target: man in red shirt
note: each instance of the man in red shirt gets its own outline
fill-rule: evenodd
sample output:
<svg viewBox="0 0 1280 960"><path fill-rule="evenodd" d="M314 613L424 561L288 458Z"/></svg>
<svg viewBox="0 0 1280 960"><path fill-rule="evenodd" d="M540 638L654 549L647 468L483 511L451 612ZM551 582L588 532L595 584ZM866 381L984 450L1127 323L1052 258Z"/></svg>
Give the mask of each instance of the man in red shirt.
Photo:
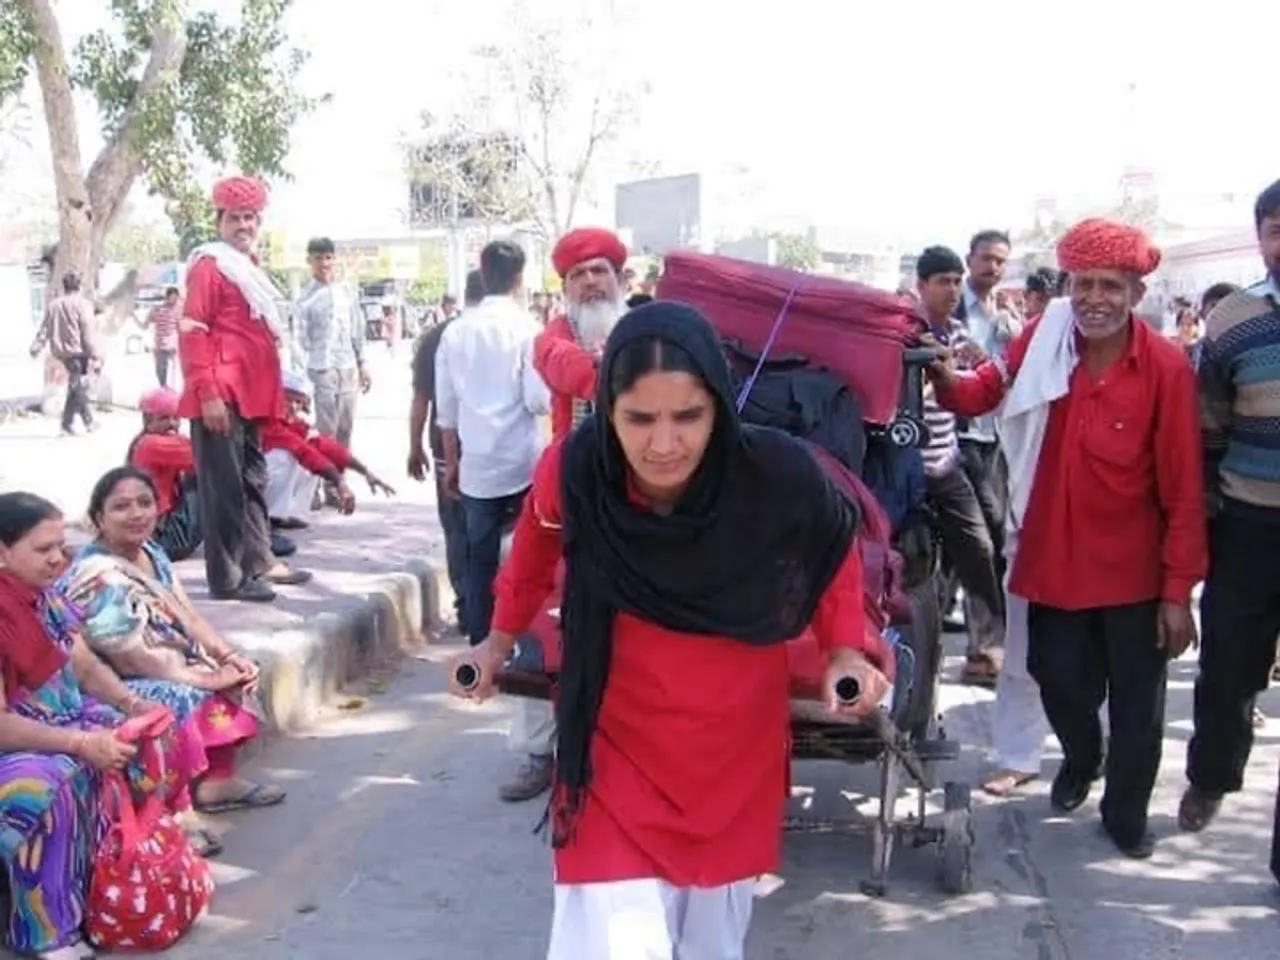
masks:
<svg viewBox="0 0 1280 960"><path fill-rule="evenodd" d="M271 584L305 584L311 576L273 560L265 498L266 464L260 445L260 425L283 414L280 348L286 332L279 310L282 298L252 253L267 200L265 187L255 179L236 177L217 182L212 193L219 239L192 252L187 273L187 295L179 337L179 355L185 384L178 414L190 420L204 539L204 551L209 592L213 598L268 602L276 597Z"/></svg>
<svg viewBox="0 0 1280 960"><path fill-rule="evenodd" d="M156 484L159 519L155 538L171 561L179 561L192 556L202 540L194 458L191 442L179 432L179 396L173 391L162 387L143 394L139 401L139 409L143 417L143 431L131 442L126 461L147 473Z"/></svg>
<svg viewBox="0 0 1280 960"><path fill-rule="evenodd" d="M284 529L304 529L308 524L300 518L310 507L322 479L335 491L339 510L346 515L355 510L355 498L344 478L345 471L351 470L365 476L372 492L394 495L394 490L379 479L335 438L315 431L304 418L311 405L310 381L295 373L285 373L283 379L287 410L285 417L272 420L263 426L261 435L268 473L266 496L269 517L272 525Z"/></svg>
<svg viewBox="0 0 1280 960"><path fill-rule="evenodd" d="M588 415L595 397L597 368L602 347L613 327L625 311L626 291L622 276L627 257L626 247L614 232L600 228L580 228L565 234L556 245L552 255L553 264L564 285L565 313L554 316L534 342L534 367L546 383L552 395L552 430L554 438L562 437Z"/></svg>
<svg viewBox="0 0 1280 960"><path fill-rule="evenodd" d="M1206 536L1196 383L1182 351L1133 316L1146 290L1142 279L1159 265L1160 253L1138 229L1102 220L1086 220L1069 231L1057 246L1059 263L1070 275L1070 299L1055 301L1010 344L1006 357L985 360L971 373L958 372L947 350L931 371L940 404L963 416L978 416L1000 407L1000 437L1010 465L1011 524L1020 542L1010 574L1010 591L1028 600L1028 670L1039 686L1042 704L1065 755L1052 787L1051 802L1058 811L1070 812L1084 803L1102 762L1103 739L1098 710L1107 701L1111 728L1101 812L1104 829L1122 853L1139 858L1150 856L1154 844L1147 830L1148 807L1161 759L1168 661L1196 641L1189 597L1206 570Z"/></svg>

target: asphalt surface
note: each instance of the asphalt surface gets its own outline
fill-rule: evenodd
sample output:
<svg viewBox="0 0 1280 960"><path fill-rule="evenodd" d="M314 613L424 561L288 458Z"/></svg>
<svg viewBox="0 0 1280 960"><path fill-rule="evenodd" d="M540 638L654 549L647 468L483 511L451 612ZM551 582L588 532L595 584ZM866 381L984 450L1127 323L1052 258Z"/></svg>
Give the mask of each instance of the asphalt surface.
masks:
<svg viewBox="0 0 1280 960"><path fill-rule="evenodd" d="M337 960L350 957L536 960L544 955L550 912L550 854L533 830L541 804L503 805L494 790L516 761L504 743L508 702L475 707L450 701L439 665L449 648L432 648L427 660L409 662L391 683L328 714L309 737L281 743L264 759L262 774L291 784L286 807L228 816L214 912L173 955L184 960L246 955L267 960ZM934 850L898 848L887 898L872 901L858 891L870 858L870 839L854 834L790 834L781 872L762 880L747 955L754 960L951 960L958 955L996 960L1082 960L1086 958L1280 958L1276 886L1266 869L1280 726L1262 732L1251 764L1247 790L1229 801L1219 821L1202 836L1178 835L1174 820L1187 732L1192 662L1175 664L1164 768L1153 809L1160 842L1154 859L1141 864L1117 856L1100 834L1093 801L1069 818L1051 814L1044 780L1016 799L999 802L977 795L973 893L949 898L938 890ZM872 768L806 762L796 767L796 813L850 821L877 786ZM966 749L945 775L971 781L985 770L981 749L989 742L989 694L947 683L942 700L947 729ZM959 657L950 658L947 673L958 671Z"/></svg>

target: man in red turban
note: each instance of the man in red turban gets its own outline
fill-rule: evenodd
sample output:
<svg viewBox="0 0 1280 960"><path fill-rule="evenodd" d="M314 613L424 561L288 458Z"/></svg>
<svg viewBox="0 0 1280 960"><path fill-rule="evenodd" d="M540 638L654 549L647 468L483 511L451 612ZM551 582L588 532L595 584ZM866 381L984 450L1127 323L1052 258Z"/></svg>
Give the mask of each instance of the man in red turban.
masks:
<svg viewBox="0 0 1280 960"><path fill-rule="evenodd" d="M185 381L178 414L190 420L208 586L212 597L262 602L275 599L272 583L305 583L310 575L274 561L265 497L266 465L260 442L260 426L284 414L281 349L287 333L279 310L283 299L253 253L267 199L266 187L255 178L233 177L217 182L212 193L219 239L196 248L188 260L187 291L179 337L179 356Z"/></svg>
<svg viewBox="0 0 1280 960"><path fill-rule="evenodd" d="M1148 808L1161 757L1167 664L1196 640L1189 597L1206 570L1206 538L1196 382L1182 351L1133 315L1146 290L1143 278L1157 268L1161 254L1139 229L1111 221L1087 220L1068 231L1058 246L1059 263L1069 273L1069 297L1056 299L1010 343L1006 356L987 359L971 372L958 372L946 350L931 372L940 404L962 416L979 416L1000 408L996 425L1009 464L1011 592L1028 600L1028 671L1039 687L1041 702L1065 755L1051 788L1051 804L1062 813L1083 805L1103 763L1103 736L1098 713L1105 700L1109 707L1110 739L1105 759L1106 788L1100 807L1104 829L1119 849L1130 857L1148 857L1154 845L1147 827Z"/></svg>
<svg viewBox="0 0 1280 960"><path fill-rule="evenodd" d="M626 289L622 279L627 257L626 247L614 232L600 228L579 228L564 235L553 250L552 262L564 285L565 313L552 318L534 344L534 365L552 392L552 435L557 438L567 433L589 413L596 394L597 365L602 347L613 327L625 311Z"/></svg>

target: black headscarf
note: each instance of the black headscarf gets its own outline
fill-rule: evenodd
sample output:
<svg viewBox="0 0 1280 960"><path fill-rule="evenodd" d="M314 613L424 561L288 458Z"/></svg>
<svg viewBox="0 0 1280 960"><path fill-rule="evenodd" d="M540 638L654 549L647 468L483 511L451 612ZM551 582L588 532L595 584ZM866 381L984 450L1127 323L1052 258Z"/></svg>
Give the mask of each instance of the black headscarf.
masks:
<svg viewBox="0 0 1280 960"><path fill-rule="evenodd" d="M553 840L557 846L568 842L590 780L590 747L608 678L615 615L621 611L682 634L731 637L751 645L777 644L798 636L811 621L820 599L848 554L857 525L856 508L834 487L803 443L781 432L742 424L735 409L729 370L714 330L696 309L680 304L657 300L626 313L609 336L602 361L594 413L571 434L563 449L562 492L566 575L561 611L563 649L557 706L558 734ZM693 361L715 401L715 423L709 445L689 484L669 514L660 515L634 504L628 496L628 464L609 419L616 399L609 381L620 352L635 342L655 339L681 347Z"/></svg>

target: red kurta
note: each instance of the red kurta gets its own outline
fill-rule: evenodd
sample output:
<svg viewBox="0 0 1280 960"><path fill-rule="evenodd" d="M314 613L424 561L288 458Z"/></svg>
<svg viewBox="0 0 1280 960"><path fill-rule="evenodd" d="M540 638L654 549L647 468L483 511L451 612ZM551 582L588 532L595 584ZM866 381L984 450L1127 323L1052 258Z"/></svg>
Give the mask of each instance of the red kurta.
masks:
<svg viewBox="0 0 1280 960"><path fill-rule="evenodd" d="M218 397L235 406L241 416L250 420L260 420L283 415L285 406L281 374L281 362L274 336L269 326L251 315L249 304L238 288L223 275L212 257L202 257L188 271L184 316L205 325L208 329L179 333L179 353L185 387L178 410L183 418L199 418L203 401Z"/></svg>
<svg viewBox="0 0 1280 960"><path fill-rule="evenodd" d="M550 320L544 331L535 338L533 358L534 367L547 385L552 395L552 425L553 439L567 435L573 427L574 400L589 402L595 401L597 384L597 360L578 343L567 318L563 315L557 315Z"/></svg>
<svg viewBox="0 0 1280 960"><path fill-rule="evenodd" d="M261 434L261 442L264 452L279 449L289 452L308 472L321 476L333 469L340 473L350 468L354 460L348 449L335 439L319 433L312 434L311 425L299 420L274 419L264 424Z"/></svg>
<svg viewBox="0 0 1280 960"><path fill-rule="evenodd" d="M1089 609L1151 601L1188 602L1194 585L1206 575L1207 554L1196 378L1180 347L1155 334L1144 322L1132 322L1128 347L1119 360L1095 380L1080 362L1073 371L1068 395L1052 403L1012 572L1010 590L1030 601L1065 610ZM997 408L1018 372L1037 324L1033 322L1008 346L1006 379L998 364L989 360L936 391L940 404L962 416L979 416Z"/></svg>
<svg viewBox="0 0 1280 960"><path fill-rule="evenodd" d="M163 517L173 510L181 494L181 483L183 476L194 473L193 449L189 439L179 434L143 433L134 443L130 456L130 464L144 471L151 477L157 488L159 516Z"/></svg>
<svg viewBox="0 0 1280 960"><path fill-rule="evenodd" d="M610 676L591 750L593 777L573 844L556 851L556 883L576 884L657 877L677 886L718 886L775 870L780 860L781 822L789 786L789 679L786 644L756 647L732 639L682 635L623 613L616 618ZM541 460L517 525L512 554L498 577L493 628L515 635L524 632L551 591L560 555L560 444L552 444ZM855 546L822 599L811 628L824 648L866 649L868 627L864 610L861 559Z"/></svg>

